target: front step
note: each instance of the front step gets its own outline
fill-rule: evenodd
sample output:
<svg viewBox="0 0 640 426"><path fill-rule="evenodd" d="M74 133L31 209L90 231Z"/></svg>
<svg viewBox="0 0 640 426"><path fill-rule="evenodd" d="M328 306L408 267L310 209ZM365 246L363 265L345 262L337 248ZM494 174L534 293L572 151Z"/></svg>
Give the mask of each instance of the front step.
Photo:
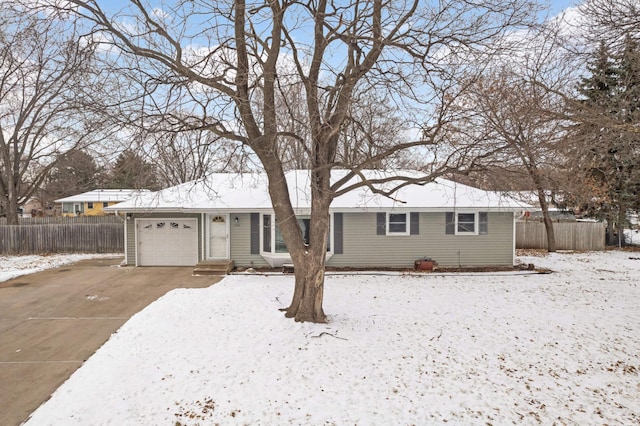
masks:
<svg viewBox="0 0 640 426"><path fill-rule="evenodd" d="M200 262L194 267L193 274L196 275L225 275L232 271L235 267L234 260L206 260Z"/></svg>

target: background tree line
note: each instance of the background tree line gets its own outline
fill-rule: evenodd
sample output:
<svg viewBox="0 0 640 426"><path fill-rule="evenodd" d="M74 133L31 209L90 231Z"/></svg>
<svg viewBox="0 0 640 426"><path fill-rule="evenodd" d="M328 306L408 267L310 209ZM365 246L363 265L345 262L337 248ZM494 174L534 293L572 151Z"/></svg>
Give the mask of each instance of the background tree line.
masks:
<svg viewBox="0 0 640 426"><path fill-rule="evenodd" d="M527 190L536 193L548 227L549 249L554 250L552 226L548 210L551 202L602 218L619 231L625 224L629 212L638 211L638 1L585 0L571 15L545 19L543 5L531 0L412 2L353 1L349 2L239 1L210 4L176 0L161 10L144 1L125 2L119 10L100 0L41 1L9 0L0 5L0 95L0 201L10 223L15 223L15 209L41 189L50 194L95 186L157 188L196 179L215 171L263 170L268 176L273 205L296 268L296 287L287 315L302 320L323 321L322 302L323 271L329 207L334 198L361 185L390 196L389 185L423 184L444 176L493 190ZM312 171L312 227L309 245L301 239L283 173L296 167ZM396 170L391 178L361 181L362 169ZM335 183L330 180L331 169L348 170L347 177ZM421 177L401 173L408 169L421 171Z"/></svg>
<svg viewBox="0 0 640 426"><path fill-rule="evenodd" d="M582 3L571 16L562 16L546 22L523 37L522 50L516 55L494 61L481 76L470 82L463 101L459 103L460 117L454 124L457 137L479 141L492 155L485 158L481 166L467 176L455 175L455 179L489 189L517 192L521 191L534 193L542 210L547 233L549 251L555 250L552 220L549 210L551 206L570 210L583 216L603 220L608 224L608 244L622 244L623 228L631 226L629 214L638 213L640 196L640 98L639 94L640 60L638 19L640 14L638 2L633 0L611 1L592 0Z"/></svg>
<svg viewBox="0 0 640 426"><path fill-rule="evenodd" d="M529 190L538 193L542 207L549 203L576 210L619 227L627 225L626 214L638 210L637 122L638 78L637 3L631 0L609 2L596 0L581 4L582 21L564 25L582 25L580 46L562 34L558 21L534 29L528 46L520 47L525 56L518 62L496 59L485 76L469 83L465 107L466 126L457 121L452 132L454 138L488 138L487 149L497 152L469 174L451 173L454 179L496 190ZM97 188L159 188L194 180L214 171L238 171L252 168L253 154L223 138L198 130L176 131L172 128L136 129L112 111L108 89L122 88L122 75L108 69L98 71L80 63L97 65L96 44L81 35L78 19L67 15L63 24L53 15L39 15L19 1L3 2L0 18L2 22L3 94L2 172L0 190L4 215L34 195L49 205L54 199ZM338 155L349 165L355 157L372 158L385 147L395 145L411 126L393 105L393 100L371 94L354 102L342 134ZM285 129L304 128L304 96L301 84L285 80L277 109L287 111ZM283 134L280 142L285 168L305 168L309 164L304 144ZM371 168L425 167L405 152L371 161ZM530 130L534 119L540 131L519 138L497 127L518 124L519 131ZM112 139L124 136L128 140L118 146ZM103 159L119 151L120 155L110 162ZM65 138L65 145L52 143L55 138ZM39 139L29 142L28 135L37 135ZM37 75L40 80L37 85L30 75ZM13 108L19 100L23 110ZM13 143L8 130L14 130Z"/></svg>

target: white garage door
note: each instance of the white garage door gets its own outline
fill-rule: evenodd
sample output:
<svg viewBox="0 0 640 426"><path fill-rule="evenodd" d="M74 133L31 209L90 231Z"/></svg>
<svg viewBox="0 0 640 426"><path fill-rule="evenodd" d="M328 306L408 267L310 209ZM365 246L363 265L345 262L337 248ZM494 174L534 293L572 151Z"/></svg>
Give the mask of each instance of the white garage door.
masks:
<svg viewBox="0 0 640 426"><path fill-rule="evenodd" d="M198 242L197 219L172 219L136 219L137 245L138 266L194 266L198 261Z"/></svg>

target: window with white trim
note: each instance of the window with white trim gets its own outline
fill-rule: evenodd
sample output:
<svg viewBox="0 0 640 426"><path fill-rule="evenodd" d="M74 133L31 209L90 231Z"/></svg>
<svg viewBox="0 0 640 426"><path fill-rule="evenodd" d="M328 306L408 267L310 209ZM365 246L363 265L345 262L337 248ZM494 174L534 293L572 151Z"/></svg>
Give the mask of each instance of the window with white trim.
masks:
<svg viewBox="0 0 640 426"><path fill-rule="evenodd" d="M269 214L262 214L262 252L265 253L286 254L288 251L282 234L278 225L278 221L275 219L275 215ZM300 227L305 244L309 244L310 232L310 216L297 216L296 219ZM329 253L331 246L331 230L330 230L327 242L327 250Z"/></svg>
<svg viewBox="0 0 640 426"><path fill-rule="evenodd" d="M488 212L446 212L445 231L446 234L465 235L481 235L488 234Z"/></svg>
<svg viewBox="0 0 640 426"><path fill-rule="evenodd" d="M386 227L387 235L409 235L408 222L408 213L387 213L387 225Z"/></svg>
<svg viewBox="0 0 640 426"><path fill-rule="evenodd" d="M456 217L456 234L476 234L476 213L458 213Z"/></svg>

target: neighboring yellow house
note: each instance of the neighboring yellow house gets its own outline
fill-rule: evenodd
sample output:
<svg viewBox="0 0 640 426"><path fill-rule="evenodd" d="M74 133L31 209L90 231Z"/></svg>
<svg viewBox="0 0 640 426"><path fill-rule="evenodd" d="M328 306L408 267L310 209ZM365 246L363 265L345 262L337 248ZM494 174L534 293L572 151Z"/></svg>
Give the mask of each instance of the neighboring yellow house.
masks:
<svg viewBox="0 0 640 426"><path fill-rule="evenodd" d="M114 205L141 193L149 191L148 190L128 189L99 189L56 200L54 202L62 204L62 212L63 216L101 216L115 213L103 211L103 208Z"/></svg>

